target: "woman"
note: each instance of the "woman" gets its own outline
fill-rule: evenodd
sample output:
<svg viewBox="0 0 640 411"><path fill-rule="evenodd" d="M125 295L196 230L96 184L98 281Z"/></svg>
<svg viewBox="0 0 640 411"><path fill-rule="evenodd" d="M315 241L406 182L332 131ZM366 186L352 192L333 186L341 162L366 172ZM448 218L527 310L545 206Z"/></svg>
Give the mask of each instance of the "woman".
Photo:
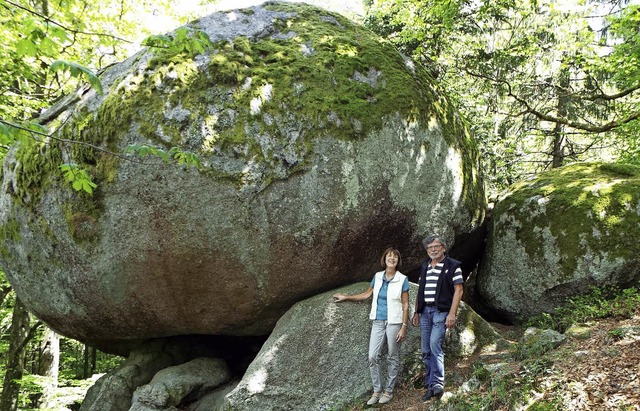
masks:
<svg viewBox="0 0 640 411"><path fill-rule="evenodd" d="M399 345L406 338L409 316L409 285L407 277L397 270L401 265L401 257L398 250L390 247L385 250L380 261L381 265L386 270L376 273L367 291L359 294L349 295L338 293L333 295L334 302L351 301L361 301L369 298L373 295L370 319L373 320L370 339L368 358L373 386L373 393L366 405L372 405L376 403L384 404L389 402L393 396L393 392L400 366ZM387 365L388 374L384 392L382 390L380 370L380 361L381 353L385 343L388 345Z"/></svg>

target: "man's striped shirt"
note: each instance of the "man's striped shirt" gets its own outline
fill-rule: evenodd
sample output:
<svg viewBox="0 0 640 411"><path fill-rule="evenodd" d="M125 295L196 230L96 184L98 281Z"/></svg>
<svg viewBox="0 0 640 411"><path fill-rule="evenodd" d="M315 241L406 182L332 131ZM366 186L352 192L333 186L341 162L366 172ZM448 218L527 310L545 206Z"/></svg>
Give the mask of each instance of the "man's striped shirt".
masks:
<svg viewBox="0 0 640 411"><path fill-rule="evenodd" d="M435 304L436 289L439 277L441 274L444 263L442 262L438 263L433 267L429 264L429 268L426 272L426 278L424 292L424 299L425 303L430 305ZM462 284L463 282L462 272L459 266L454 273L452 280L454 286L458 284Z"/></svg>

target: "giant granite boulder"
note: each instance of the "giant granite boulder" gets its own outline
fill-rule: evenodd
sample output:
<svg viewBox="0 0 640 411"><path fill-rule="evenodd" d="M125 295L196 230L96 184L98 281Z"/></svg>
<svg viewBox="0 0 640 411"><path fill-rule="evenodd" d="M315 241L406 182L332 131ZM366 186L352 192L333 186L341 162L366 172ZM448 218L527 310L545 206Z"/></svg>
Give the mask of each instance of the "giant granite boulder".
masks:
<svg viewBox="0 0 640 411"><path fill-rule="evenodd" d="M476 288L484 303L512 321L521 321L534 314L549 312L563 304L568 297L587 292L591 286L624 287L637 284L640 280L640 167L627 165L594 163L571 165L549 171L515 185L495 204L486 257L479 271Z"/></svg>
<svg viewBox="0 0 640 411"><path fill-rule="evenodd" d="M334 303L330 296L335 293L356 294L366 290L370 283L361 282L309 298L293 306L281 319L237 386L226 396L228 404L232 410L314 410L345 409L350 405L368 397L372 388L367 358L371 324L368 318L372 301ZM461 357L492 350L495 346L501 343L501 339L494 329L465 304L460 303L457 326L448 331L445 341L445 351L448 356ZM399 378L407 377L407 369L416 365L422 371L420 328L411 326L407 329L407 336L401 347L401 362L405 367ZM416 284L410 284L410 313L414 312L414 304L418 288ZM386 357L381 363L386 366Z"/></svg>
<svg viewBox="0 0 640 411"><path fill-rule="evenodd" d="M407 264L416 266L423 255L419 239L434 230L450 238L472 231L483 219L484 201L476 149L460 118L433 79L367 30L340 16L308 5L269 3L247 9L216 13L193 22L164 37L152 40L158 47L142 51L101 74L104 96L87 90L71 108L55 107L50 112L61 112L57 137L81 142L21 145L11 150L4 163L0 207L0 263L15 290L32 312L63 334L93 344L186 334L266 335L291 304L315 293L369 277L383 248L392 242L403 251ZM57 169L60 163L74 163L89 172L97 186L92 196L73 190ZM137 153L155 152L158 156L115 156L129 147Z"/></svg>

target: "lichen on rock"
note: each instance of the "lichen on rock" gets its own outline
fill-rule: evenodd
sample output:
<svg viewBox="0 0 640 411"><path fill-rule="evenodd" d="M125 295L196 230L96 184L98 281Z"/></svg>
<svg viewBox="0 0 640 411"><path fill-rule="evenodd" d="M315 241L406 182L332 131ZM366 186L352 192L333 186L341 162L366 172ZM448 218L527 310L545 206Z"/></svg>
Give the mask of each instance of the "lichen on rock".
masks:
<svg viewBox="0 0 640 411"><path fill-rule="evenodd" d="M640 229L640 167L628 165L599 163L569 165L543 173L513 186L495 205L486 260L479 274L477 287L485 302L511 320L521 321L528 316L542 312L552 312L555 307L561 306L567 297L588 291L590 286L627 286L640 281L640 246L637 239Z"/></svg>
<svg viewBox="0 0 640 411"><path fill-rule="evenodd" d="M146 49L101 74L104 96L89 90L59 118L58 137L77 142L69 147L53 141L48 145L25 145L14 148L7 156L3 169L0 223L4 228L1 266L29 309L63 334L94 343L191 334L264 335L294 302L315 293L367 277L385 246L392 242L402 250L409 265L417 265L424 254L419 245L422 236L435 231L450 238L474 230L483 220L485 201L478 166L478 153L464 123L433 79L365 28L329 11L301 4L266 3L249 9L215 13L187 24L188 32L206 33L213 46L201 53L167 53ZM167 151L174 147L202 158L202 170L146 158L123 159L106 151L121 153L130 145L153 147ZM88 170L99 185L92 196L73 192L61 178L57 166L60 162L75 163Z"/></svg>

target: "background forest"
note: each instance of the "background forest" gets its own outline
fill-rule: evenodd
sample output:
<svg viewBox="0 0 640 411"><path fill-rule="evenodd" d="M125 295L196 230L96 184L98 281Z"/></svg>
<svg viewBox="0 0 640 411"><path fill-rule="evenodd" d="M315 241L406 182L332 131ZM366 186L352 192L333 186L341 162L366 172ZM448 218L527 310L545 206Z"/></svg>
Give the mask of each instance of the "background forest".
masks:
<svg viewBox="0 0 640 411"><path fill-rule="evenodd" d="M365 0L365 13L354 17L422 65L444 86L466 120L480 147L487 190L491 197L517 181L544 170L579 161L600 160L640 164L640 28L640 5L636 2L616 1L410 0ZM53 137L56 113L46 110L65 96L75 96L92 87L100 91L100 72L106 67L129 56L142 46L195 48L208 46L205 38L196 42L180 37L180 31L165 37L160 35L197 16L213 10L215 2L144 1L104 0L98 3L86 0L0 0L0 35L4 46L0 48L0 160L13 144L47 144ZM56 407L52 387L67 388L70 395L81 397L92 375L112 369L121 359L56 334L27 312L0 271L0 375L4 376L0 411ZM89 196L95 187L90 173L73 164L55 164L77 191Z"/></svg>

